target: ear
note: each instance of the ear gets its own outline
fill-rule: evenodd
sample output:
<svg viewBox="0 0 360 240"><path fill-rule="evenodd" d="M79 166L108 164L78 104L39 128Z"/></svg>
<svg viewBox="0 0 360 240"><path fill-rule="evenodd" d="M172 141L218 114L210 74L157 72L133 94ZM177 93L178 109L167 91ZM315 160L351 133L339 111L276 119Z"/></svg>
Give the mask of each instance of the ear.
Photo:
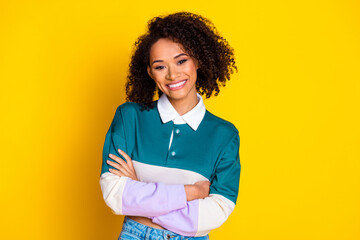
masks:
<svg viewBox="0 0 360 240"><path fill-rule="evenodd" d="M199 64L198 60L194 58L195 66L196 66L196 70L200 69L199 68Z"/></svg>
<svg viewBox="0 0 360 240"><path fill-rule="evenodd" d="M151 69L148 65L147 67L147 71L149 76L153 79L153 75L152 74Z"/></svg>

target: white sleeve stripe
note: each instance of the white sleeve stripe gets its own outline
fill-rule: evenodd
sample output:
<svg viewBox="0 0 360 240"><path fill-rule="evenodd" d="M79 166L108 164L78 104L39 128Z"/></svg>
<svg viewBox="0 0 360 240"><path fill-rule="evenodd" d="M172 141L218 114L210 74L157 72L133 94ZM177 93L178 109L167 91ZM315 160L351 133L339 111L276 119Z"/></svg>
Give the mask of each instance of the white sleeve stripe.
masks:
<svg viewBox="0 0 360 240"><path fill-rule="evenodd" d="M198 230L195 237L204 236L208 234L211 230L219 227L226 221L228 217L235 208L235 204L230 200L221 195L217 194L211 194L204 199L199 199L199 213L198 226Z"/></svg>
<svg viewBox="0 0 360 240"><path fill-rule="evenodd" d="M113 213L118 215L122 215L122 197L125 185L128 178L129 177L121 177L109 172L108 172L101 174L100 180L100 184L103 195L105 202L111 209Z"/></svg>

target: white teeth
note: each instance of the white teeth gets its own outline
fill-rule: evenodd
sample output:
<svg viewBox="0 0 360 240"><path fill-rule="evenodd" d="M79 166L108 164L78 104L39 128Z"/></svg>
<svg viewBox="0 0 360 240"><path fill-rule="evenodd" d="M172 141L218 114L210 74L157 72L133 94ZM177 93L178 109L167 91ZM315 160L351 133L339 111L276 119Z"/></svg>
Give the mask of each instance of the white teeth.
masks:
<svg viewBox="0 0 360 240"><path fill-rule="evenodd" d="M171 89L172 88L178 87L182 85L187 81L185 80L176 84L172 84L168 85Z"/></svg>

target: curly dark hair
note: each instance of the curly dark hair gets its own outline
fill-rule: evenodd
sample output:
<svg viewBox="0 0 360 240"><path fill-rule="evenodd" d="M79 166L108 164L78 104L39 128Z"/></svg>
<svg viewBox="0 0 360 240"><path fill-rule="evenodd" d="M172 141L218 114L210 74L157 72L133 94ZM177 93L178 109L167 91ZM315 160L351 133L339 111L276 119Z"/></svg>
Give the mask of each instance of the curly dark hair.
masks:
<svg viewBox="0 0 360 240"><path fill-rule="evenodd" d="M142 104L144 109L154 108L153 98L156 91L156 85L152 78L148 75L147 68L150 64L150 50L153 44L161 38L167 38L182 45L187 53L192 57L198 61L199 67L197 71L196 90L201 95L205 95L207 99L213 95L217 96L220 90L219 86L225 86L226 81L230 79L230 74L234 74L234 69L237 71L234 58L234 51L229 45L225 38L220 35L211 21L197 14L186 12L179 12L165 16L155 17L148 22L148 31L139 37L135 43L133 53L129 67L128 79L126 86L127 100ZM159 97L163 93L158 90Z"/></svg>

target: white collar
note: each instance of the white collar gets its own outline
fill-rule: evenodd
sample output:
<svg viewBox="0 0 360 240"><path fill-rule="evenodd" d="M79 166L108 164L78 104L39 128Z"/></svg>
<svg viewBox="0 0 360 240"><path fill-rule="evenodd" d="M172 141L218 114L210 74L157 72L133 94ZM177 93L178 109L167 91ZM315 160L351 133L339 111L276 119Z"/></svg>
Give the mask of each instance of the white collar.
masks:
<svg viewBox="0 0 360 240"><path fill-rule="evenodd" d="M166 94L162 94L157 103L158 112L159 112L161 119L163 123L166 123L170 121L174 121L175 124L187 123L194 131L196 131L202 120L205 114L206 110L202 97L197 93L196 93L198 100L198 102L196 106L188 112L181 116L179 115L170 102L167 97Z"/></svg>

